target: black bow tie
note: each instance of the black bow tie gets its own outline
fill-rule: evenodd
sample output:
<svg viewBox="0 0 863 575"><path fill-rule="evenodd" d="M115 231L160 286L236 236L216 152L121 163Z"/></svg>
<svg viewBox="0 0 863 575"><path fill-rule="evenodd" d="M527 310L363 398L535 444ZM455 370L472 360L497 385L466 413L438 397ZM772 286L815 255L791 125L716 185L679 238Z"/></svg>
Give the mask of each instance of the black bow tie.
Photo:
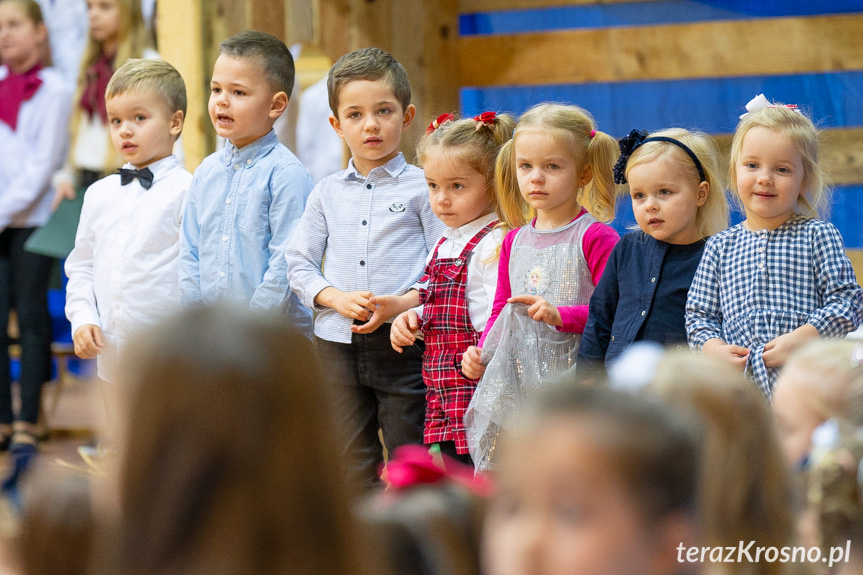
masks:
<svg viewBox="0 0 863 575"><path fill-rule="evenodd" d="M132 182L136 177L141 185L144 189L149 189L152 185L154 176L151 170L145 167L145 168L139 170L131 169L126 169L122 168L118 170L121 177L121 185L126 185Z"/></svg>

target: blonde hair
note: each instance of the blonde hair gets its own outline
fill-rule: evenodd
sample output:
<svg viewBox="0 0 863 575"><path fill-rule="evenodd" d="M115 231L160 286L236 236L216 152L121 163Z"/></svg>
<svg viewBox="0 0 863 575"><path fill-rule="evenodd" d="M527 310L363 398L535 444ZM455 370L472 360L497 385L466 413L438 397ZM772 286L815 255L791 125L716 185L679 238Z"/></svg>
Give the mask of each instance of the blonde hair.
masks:
<svg viewBox="0 0 863 575"><path fill-rule="evenodd" d="M45 23L43 14L40 5L34 0L0 0L0 4L9 3L15 3L21 7L26 17L37 27L42 26L45 30L45 41L41 51L40 62L42 66L48 67L53 65L52 57L49 39L49 32Z"/></svg>
<svg viewBox="0 0 863 575"><path fill-rule="evenodd" d="M783 370L796 375L795 380L805 387L807 403L825 420L836 416L854 426L863 425L863 366L853 360L861 348L860 344L848 340L818 339L807 344L791 355ZM812 377L802 376L804 373Z"/></svg>
<svg viewBox="0 0 863 575"><path fill-rule="evenodd" d="M863 461L863 441L852 434L846 432L840 439L840 446L820 453L814 459L805 477L807 484L806 495L808 510L813 513L817 524L817 545L821 547L824 557L830 547L844 546L848 540L853 541L851 547L856 550L863 538L863 501L861 501L859 469Z"/></svg>
<svg viewBox="0 0 863 575"><path fill-rule="evenodd" d="M798 197L796 213L807 217L818 218L826 215L829 197L829 183L826 175L818 164L819 132L809 117L794 109L790 109L780 103L773 107L768 107L756 112L746 114L738 124L731 144L730 163L730 187L739 201L737 185L737 164L740 159L744 137L752 127L762 127L778 132L788 138L801 157L803 168L802 192Z"/></svg>
<svg viewBox="0 0 863 575"><path fill-rule="evenodd" d="M513 139L502 146L496 163L495 178L498 202L501 207L501 216L512 229L523 225L535 214L521 195L517 181L514 144L518 134L530 130L540 130L557 139L560 144L567 147L581 170L588 164L592 167L592 180L578 192L578 202L600 221L609 222L614 216L616 195L613 180L613 166L618 154L617 141L608 134L596 130L595 122L589 112L577 106L548 103L543 103L530 108L518 120Z"/></svg>
<svg viewBox="0 0 863 575"><path fill-rule="evenodd" d="M676 410L687 415L702 427L701 477L699 491L699 514L701 521L702 545L714 547L737 545L739 541L756 541L756 545L780 548L793 542L793 519L790 512L791 484L769 406L755 386L729 365L715 358L682 351L666 353L660 361L648 390ZM769 575L782 572L782 564L766 562L728 566L729 570ZM713 564L717 571L727 566Z"/></svg>
<svg viewBox="0 0 863 575"><path fill-rule="evenodd" d="M497 114L492 125L480 124L472 118L445 121L438 127L421 138L417 145L417 157L421 167L429 154L436 150L446 154L448 158L465 162L485 177L487 185L487 195L489 208L501 217L501 207L498 200L499 196L495 189L495 161L502 146L511 139L515 126L515 119L509 114ZM509 229L506 221L501 221L497 228Z"/></svg>
<svg viewBox="0 0 863 575"><path fill-rule="evenodd" d="M187 101L185 84L179 72L170 64L162 60L146 59L130 59L113 74L107 86L106 93L106 100L128 92L140 93L145 92L155 94L164 104L169 114L179 111L186 113Z"/></svg>
<svg viewBox="0 0 863 575"><path fill-rule="evenodd" d="M713 139L705 133L678 128L671 128L648 135L652 137L665 137L675 139L687 146L696 156L701 164L709 190L705 203L698 208L696 215L696 226L701 239L728 228L728 205L718 161L719 154L718 149ZM643 144L634 151L627 162L625 174L627 178L631 169L635 166L649 162L661 157L674 158L696 186L700 184L701 177L691 157L678 146L666 141L651 141Z"/></svg>
<svg viewBox="0 0 863 575"><path fill-rule="evenodd" d="M113 61L115 66L123 64L130 58L139 58L143 57L145 50L153 47L151 36L145 25L142 14L140 0L113 0L117 3L119 17L117 37L118 41L117 50ZM70 158L73 154L82 118L82 111L79 104L87 82L87 71L97 60L102 53L103 44L88 34L88 39L82 59L73 104L73 109L70 121ZM108 172L122 164L113 146L108 145L108 154L104 160L104 171Z"/></svg>

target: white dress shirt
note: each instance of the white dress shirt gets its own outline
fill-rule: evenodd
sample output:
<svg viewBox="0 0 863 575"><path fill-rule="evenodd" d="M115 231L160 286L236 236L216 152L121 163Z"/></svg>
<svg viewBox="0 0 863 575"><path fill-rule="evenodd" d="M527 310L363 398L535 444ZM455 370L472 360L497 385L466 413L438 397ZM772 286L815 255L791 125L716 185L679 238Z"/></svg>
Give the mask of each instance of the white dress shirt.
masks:
<svg viewBox="0 0 863 575"><path fill-rule="evenodd" d="M480 240L472 252L467 264L467 283L465 292L470 320L475 330L479 332L483 331L490 315L497 285L498 267L498 250L505 234L504 230L497 227ZM457 258L471 239L488 224L498 219L496 214L490 213L458 228L447 228L443 234L444 241L438 249L438 259ZM433 249L426 260L427 265L431 260L434 251ZM416 308L418 315L422 315L423 306Z"/></svg>
<svg viewBox="0 0 863 575"><path fill-rule="evenodd" d="M151 325L180 306L178 271L181 223L192 175L180 166L176 156L169 156L150 165L154 178L151 189L145 190L136 179L122 187L119 174L113 174L93 184L86 193L74 248L66 261L65 270L69 279L67 287L66 314L71 323L73 335L82 325L92 324L101 327L106 345L98 359L99 376L107 381L116 381L117 364L123 348L132 334L143 326ZM135 168L130 163L125 168Z"/></svg>

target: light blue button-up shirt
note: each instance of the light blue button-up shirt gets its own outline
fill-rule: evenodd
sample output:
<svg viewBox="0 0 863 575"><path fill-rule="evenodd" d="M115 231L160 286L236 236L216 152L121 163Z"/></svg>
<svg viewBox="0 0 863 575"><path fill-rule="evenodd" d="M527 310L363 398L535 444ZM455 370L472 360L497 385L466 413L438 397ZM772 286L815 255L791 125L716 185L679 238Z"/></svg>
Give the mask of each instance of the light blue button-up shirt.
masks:
<svg viewBox="0 0 863 575"><path fill-rule="evenodd" d="M445 226L431 211L427 186L422 169L407 163L400 153L385 165L374 168L365 178L354 168L352 160L347 169L325 178L318 183L310 196L301 221L285 255L291 288L305 304L318 312L315 323L315 334L322 339L342 343L350 343L352 320L342 316L332 309L314 305L314 298L325 288L331 286L342 291L370 291L376 295L403 294L422 276L427 255L444 232Z"/></svg>
<svg viewBox="0 0 863 575"><path fill-rule="evenodd" d="M238 301L246 303L252 308L275 313L291 318L292 323L311 334L311 313L289 290L284 252L303 210L312 185L308 174L294 154L278 142L276 134L272 132L241 149L228 142L222 150L208 156L194 172L184 219L179 276L182 305L187 307L201 304L208 305L221 301Z"/></svg>

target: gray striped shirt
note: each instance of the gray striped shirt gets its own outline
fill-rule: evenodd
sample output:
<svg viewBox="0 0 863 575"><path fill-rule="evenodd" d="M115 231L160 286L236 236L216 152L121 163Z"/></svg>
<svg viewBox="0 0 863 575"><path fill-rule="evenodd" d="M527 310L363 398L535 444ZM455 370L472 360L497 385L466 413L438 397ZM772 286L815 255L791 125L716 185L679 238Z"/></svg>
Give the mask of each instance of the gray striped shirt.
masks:
<svg viewBox="0 0 863 575"><path fill-rule="evenodd" d="M301 219L286 249L287 271L290 287L305 304L316 311L315 334L320 338L335 342L350 343L352 320L342 316L332 309L314 305L314 299L324 288L332 286L342 291L370 291L375 295L404 294L422 274L426 257L443 233L445 226L433 213L429 204L428 191L422 169L407 163L400 153L385 165L375 168L365 177L359 174L351 161L346 169L321 180L311 192Z"/></svg>

